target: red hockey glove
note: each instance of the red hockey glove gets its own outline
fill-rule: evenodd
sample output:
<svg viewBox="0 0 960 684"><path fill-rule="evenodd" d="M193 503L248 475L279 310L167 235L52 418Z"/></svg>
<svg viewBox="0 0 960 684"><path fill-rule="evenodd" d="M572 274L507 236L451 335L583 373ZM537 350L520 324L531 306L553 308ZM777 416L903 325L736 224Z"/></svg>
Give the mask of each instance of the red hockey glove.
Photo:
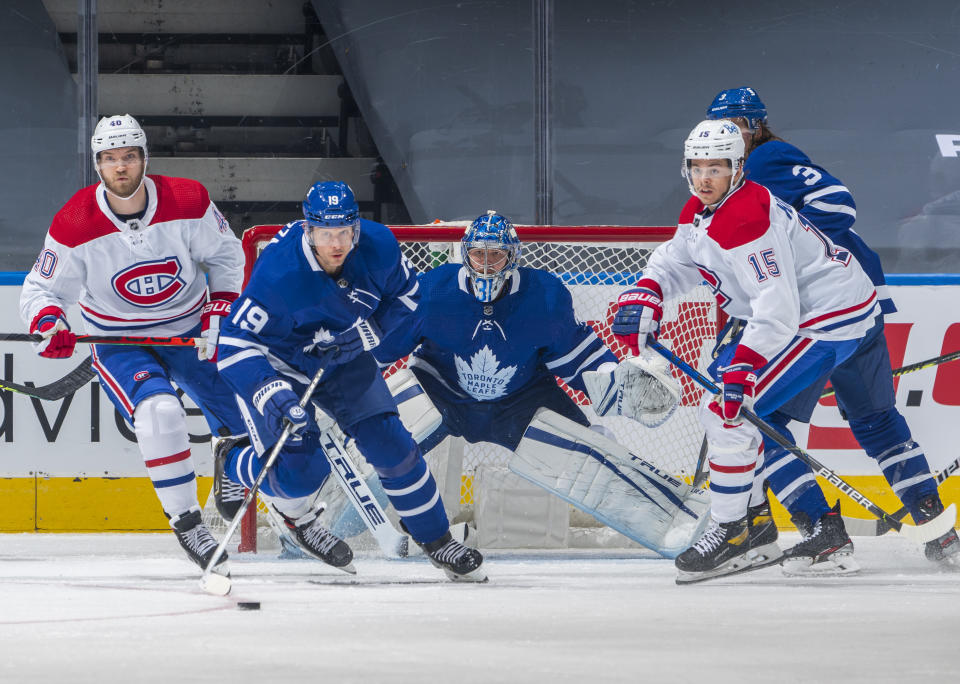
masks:
<svg viewBox="0 0 960 684"><path fill-rule="evenodd" d="M71 331L61 308L53 306L49 306L42 309L34 318L31 324L31 333L39 333L44 337L43 341L36 343L34 347L40 356L47 358L67 358L73 355L76 343L76 335Z"/></svg>
<svg viewBox="0 0 960 684"><path fill-rule="evenodd" d="M638 282L637 287L622 293L618 299L618 310L614 317L611 331L619 342L629 348L634 355L639 355L641 349L645 347L648 335L657 338L663 313L662 302L662 292L655 280L643 279Z"/></svg>
<svg viewBox="0 0 960 684"><path fill-rule="evenodd" d="M227 292L218 292L210 294L210 300L203 307L201 313L201 340L197 347L198 357L201 360L217 361L217 345L219 336L221 319L229 315L231 310L231 304L237 297L237 293Z"/></svg>

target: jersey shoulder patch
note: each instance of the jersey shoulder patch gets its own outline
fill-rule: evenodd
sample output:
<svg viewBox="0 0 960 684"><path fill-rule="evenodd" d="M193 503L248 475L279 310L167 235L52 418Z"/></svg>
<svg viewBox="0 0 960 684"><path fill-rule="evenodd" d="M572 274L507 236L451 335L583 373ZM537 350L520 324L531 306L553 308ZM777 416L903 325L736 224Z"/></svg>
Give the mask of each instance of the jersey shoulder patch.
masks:
<svg viewBox="0 0 960 684"><path fill-rule="evenodd" d="M678 221L678 225L690 224L693 223L694 216L704 210L704 205L697 197L691 196L684 206L680 214Z"/></svg>
<svg viewBox="0 0 960 684"><path fill-rule="evenodd" d="M50 236L60 244L73 248L112 233L120 232L109 218L103 214L96 200L98 184L83 188L73 195L54 217L49 230Z"/></svg>
<svg viewBox="0 0 960 684"><path fill-rule="evenodd" d="M750 181L746 181L743 186L736 191L719 206L707 230L708 236L724 249L732 249L751 242L766 233L770 225L770 211L771 195L766 188Z"/></svg>
<svg viewBox="0 0 960 684"><path fill-rule="evenodd" d="M199 182L191 179L150 175L155 184L157 196L157 208L152 220L153 224L175 220L196 219L202 218L211 203L207 189Z"/></svg>

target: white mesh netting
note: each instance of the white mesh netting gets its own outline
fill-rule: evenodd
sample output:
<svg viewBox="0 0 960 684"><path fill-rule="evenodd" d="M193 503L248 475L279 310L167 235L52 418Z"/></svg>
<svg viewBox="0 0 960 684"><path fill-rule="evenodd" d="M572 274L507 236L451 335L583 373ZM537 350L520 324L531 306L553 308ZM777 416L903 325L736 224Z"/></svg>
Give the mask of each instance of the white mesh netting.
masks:
<svg viewBox="0 0 960 684"><path fill-rule="evenodd" d="M617 228L608 238L603 227L582 228L584 241L577 240L576 229L565 229L563 241L542 241L551 229L517 226L524 244L521 265L548 270L557 275L571 291L577 316L590 324L618 357L624 357L624 351L611 335L610 328L619 293L636 282L656 244L643 229L636 229L636 236L629 235L629 229ZM599 418L593 413L585 396L564 386L592 421L601 423L612 431L619 442L637 455L688 481L693 477L703 435L696 416L696 409L703 391L679 371L673 370L682 387L680 407L664 424L653 430L629 419L618 417ZM709 353L716 335L717 318L715 302L707 287L701 286L683 298L666 302L660 340L688 363L703 370L709 362ZM466 222L396 229L403 252L418 271L423 272L443 263L460 261L459 237ZM461 510L470 510L477 494L474 490L478 468L506 464L510 452L493 444L465 445L460 496ZM259 252L279 226L260 226L243 236L248 255ZM437 235L448 228L449 238L437 242ZM525 234L537 234L537 241L529 241ZM401 364L397 364L386 371L389 375Z"/></svg>

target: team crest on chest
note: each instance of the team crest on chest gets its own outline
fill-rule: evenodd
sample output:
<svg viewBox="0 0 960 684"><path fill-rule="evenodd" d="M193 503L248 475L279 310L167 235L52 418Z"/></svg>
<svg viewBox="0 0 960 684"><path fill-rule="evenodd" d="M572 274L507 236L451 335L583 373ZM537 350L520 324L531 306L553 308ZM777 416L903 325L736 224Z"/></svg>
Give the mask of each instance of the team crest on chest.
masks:
<svg viewBox="0 0 960 684"><path fill-rule="evenodd" d="M187 284L180 276L182 269L180 261L177 257L168 257L160 260L140 262L117 273L111 280L115 292L123 299L137 307L154 307L162 304L175 297Z"/></svg>
<svg viewBox="0 0 960 684"><path fill-rule="evenodd" d="M485 345L471 357L469 363L455 354L454 360L458 375L459 384L469 395L478 400L489 400L496 399L504 395L509 384L516 371L517 366L508 366L501 369L498 359L489 347Z"/></svg>

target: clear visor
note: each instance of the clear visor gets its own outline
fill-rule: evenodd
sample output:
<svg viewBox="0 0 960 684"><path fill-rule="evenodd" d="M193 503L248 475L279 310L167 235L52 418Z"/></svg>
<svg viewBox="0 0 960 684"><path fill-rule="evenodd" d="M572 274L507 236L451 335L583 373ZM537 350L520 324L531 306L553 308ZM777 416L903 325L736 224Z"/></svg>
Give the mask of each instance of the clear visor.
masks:
<svg viewBox="0 0 960 684"><path fill-rule="evenodd" d="M142 152L138 149L120 154L110 151L104 151L100 152L97 161L98 166L113 168L121 166L138 166L143 162Z"/></svg>
<svg viewBox="0 0 960 684"><path fill-rule="evenodd" d="M506 249L493 248L489 248L485 246L478 246L468 248L467 256L471 267L479 276L491 276L501 273L507 264L509 257L509 253Z"/></svg>
<svg viewBox="0 0 960 684"><path fill-rule="evenodd" d="M687 172L691 180L718 180L732 176L732 169L728 160L709 160L706 164L699 160L689 160Z"/></svg>
<svg viewBox="0 0 960 684"><path fill-rule="evenodd" d="M308 235L311 242L315 247L342 246L352 246L354 239L354 226L335 226L337 227L324 226L308 223Z"/></svg>

